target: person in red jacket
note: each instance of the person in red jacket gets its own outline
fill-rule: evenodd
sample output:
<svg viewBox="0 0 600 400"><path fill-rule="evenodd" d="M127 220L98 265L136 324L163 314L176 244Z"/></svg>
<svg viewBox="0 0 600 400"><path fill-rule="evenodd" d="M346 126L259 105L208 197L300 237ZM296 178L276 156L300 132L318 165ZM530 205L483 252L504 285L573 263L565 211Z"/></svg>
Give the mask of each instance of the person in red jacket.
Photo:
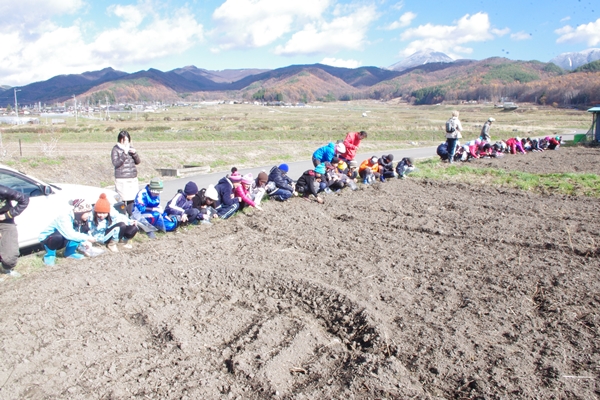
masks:
<svg viewBox="0 0 600 400"><path fill-rule="evenodd" d="M361 140L367 138L367 131L361 131L359 132L349 132L346 137L343 143L345 147L345 152L339 155L339 158L345 161L350 161L354 160L357 151L360 144Z"/></svg>

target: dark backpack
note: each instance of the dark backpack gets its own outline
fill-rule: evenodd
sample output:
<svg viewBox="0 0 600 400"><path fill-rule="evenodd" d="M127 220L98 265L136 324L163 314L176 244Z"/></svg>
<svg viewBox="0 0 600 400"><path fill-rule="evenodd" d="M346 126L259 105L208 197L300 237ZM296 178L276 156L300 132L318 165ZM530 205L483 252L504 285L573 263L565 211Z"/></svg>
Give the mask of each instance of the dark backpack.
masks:
<svg viewBox="0 0 600 400"><path fill-rule="evenodd" d="M453 118L450 118L446 123L446 133L454 133L455 131L455 127Z"/></svg>

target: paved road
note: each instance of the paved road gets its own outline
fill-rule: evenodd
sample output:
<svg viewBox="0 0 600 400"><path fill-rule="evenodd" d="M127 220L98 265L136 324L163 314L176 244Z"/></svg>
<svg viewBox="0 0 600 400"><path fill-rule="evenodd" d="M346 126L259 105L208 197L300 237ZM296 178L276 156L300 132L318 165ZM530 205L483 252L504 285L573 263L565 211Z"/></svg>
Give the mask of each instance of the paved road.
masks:
<svg viewBox="0 0 600 400"><path fill-rule="evenodd" d="M177 190L182 189L188 181L193 181L197 184L199 188L204 188L211 184L215 184L228 173L225 171L215 173L192 175L177 179L164 181L164 190L161 195L161 203L164 207L168 201L176 194ZM371 156L376 155L379 157L384 154L394 154L394 161L400 161L403 157L426 158L435 156L437 146L432 147L418 148L385 151L381 151L374 153L358 153L356 157L357 161L361 162ZM313 167L312 160L287 163L289 167L288 175L295 180L299 178L303 172ZM255 178L262 169L268 173L274 164L240 170L240 174L252 173Z"/></svg>

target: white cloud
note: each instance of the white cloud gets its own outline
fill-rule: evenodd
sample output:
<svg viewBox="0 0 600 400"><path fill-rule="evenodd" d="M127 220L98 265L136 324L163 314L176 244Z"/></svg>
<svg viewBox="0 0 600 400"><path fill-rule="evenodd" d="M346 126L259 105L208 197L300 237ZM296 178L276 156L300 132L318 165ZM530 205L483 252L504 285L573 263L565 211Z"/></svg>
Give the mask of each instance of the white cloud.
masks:
<svg viewBox="0 0 600 400"><path fill-rule="evenodd" d="M406 12L398 19L400 20L395 21L386 27L384 28L387 30L393 30L406 27L410 25L413 19L418 15L412 12Z"/></svg>
<svg viewBox="0 0 600 400"><path fill-rule="evenodd" d="M571 19L571 17L569 16L567 16L563 18L559 21L561 22L565 22Z"/></svg>
<svg viewBox="0 0 600 400"><path fill-rule="evenodd" d="M219 45L212 49L217 51L235 48L254 48L269 45L284 35L292 31L294 24L304 24L310 21L318 20L330 5L332 0L227 0L213 12L212 17L217 27L211 33Z"/></svg>
<svg viewBox="0 0 600 400"><path fill-rule="evenodd" d="M335 18L330 22L319 21L306 24L302 30L294 34L291 38L285 45L276 47L275 54L282 55L312 54L323 53L332 53L344 49L362 49L366 43L366 35L368 27L377 17L377 13L374 6L362 6L350 14L345 16L339 16Z"/></svg>
<svg viewBox="0 0 600 400"><path fill-rule="evenodd" d="M490 31L492 34L496 36L501 37L509 33L510 33L510 28L505 28L503 29L491 29Z"/></svg>
<svg viewBox="0 0 600 400"><path fill-rule="evenodd" d="M567 43L586 42L588 46L594 46L600 43L600 18L596 20L596 21L580 25L574 28L568 25L554 31L556 34L560 35L556 42L559 43L569 42Z"/></svg>
<svg viewBox="0 0 600 400"><path fill-rule="evenodd" d="M77 13L84 5L84 0L21 0L17 1L5 0L0 0L0 31L8 31L16 27L28 29L53 16Z"/></svg>
<svg viewBox="0 0 600 400"><path fill-rule="evenodd" d="M350 59L348 60L332 58L325 58L319 63L326 65L335 66L333 67L352 68L357 68L361 66L362 66L362 62L360 61Z"/></svg>
<svg viewBox="0 0 600 400"><path fill-rule="evenodd" d="M146 4L141 3L136 6L118 6L108 7L109 15L116 17L120 22L118 27L103 31L90 41L85 39L85 28L79 21L70 26L59 26L48 20L41 21L26 33L0 32L0 43L4 43L0 55L0 73L2 84L19 85L46 79L61 74L78 73L110 66L117 68L138 63L142 63L185 51L202 39L202 26L196 22L190 12L185 9L174 10L170 16L151 14L144 10L153 9Z"/></svg>
<svg viewBox="0 0 600 400"><path fill-rule="evenodd" d="M458 20L455 25L439 25L427 24L408 29L400 36L403 41L411 41L408 45L400 54L408 56L424 48L430 48L434 50L443 52L454 58L461 58L460 54L468 54L472 53L473 49L464 45L470 43L491 40L498 36L501 36L509 32L506 28L501 30L497 29L492 29L489 19L488 14L482 12L472 15L467 14Z"/></svg>
<svg viewBox="0 0 600 400"><path fill-rule="evenodd" d="M531 35L530 34L523 31L519 31L521 32L517 32L510 35L510 38L516 41L528 40L531 39Z"/></svg>
<svg viewBox="0 0 600 400"><path fill-rule="evenodd" d="M172 17L162 17L158 15L150 15L146 14L147 7L141 6L116 6L109 9L115 16L119 17L122 21L118 28L106 30L100 34L90 46L93 54L104 61L108 60L115 65L120 65L141 63L160 58L173 54L178 54L190 48L199 41L203 40L203 27L195 21L194 17L185 9L176 10ZM147 24L143 24L147 19L151 20Z"/></svg>
<svg viewBox="0 0 600 400"><path fill-rule="evenodd" d="M402 0L390 6L390 8L398 10L401 10L404 6L404 0Z"/></svg>

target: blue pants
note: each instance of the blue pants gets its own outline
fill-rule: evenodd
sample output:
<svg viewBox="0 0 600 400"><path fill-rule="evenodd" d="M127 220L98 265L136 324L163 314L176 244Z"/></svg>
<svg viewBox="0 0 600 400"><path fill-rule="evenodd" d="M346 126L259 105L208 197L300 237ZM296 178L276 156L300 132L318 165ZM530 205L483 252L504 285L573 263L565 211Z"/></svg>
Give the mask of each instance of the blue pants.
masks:
<svg viewBox="0 0 600 400"><path fill-rule="evenodd" d="M294 195L291 191L279 188L269 194L269 197L279 201L285 201Z"/></svg>
<svg viewBox="0 0 600 400"><path fill-rule="evenodd" d="M448 150L448 156L449 162L453 163L456 150L458 140L457 138L451 139L453 138L447 138Z"/></svg>

